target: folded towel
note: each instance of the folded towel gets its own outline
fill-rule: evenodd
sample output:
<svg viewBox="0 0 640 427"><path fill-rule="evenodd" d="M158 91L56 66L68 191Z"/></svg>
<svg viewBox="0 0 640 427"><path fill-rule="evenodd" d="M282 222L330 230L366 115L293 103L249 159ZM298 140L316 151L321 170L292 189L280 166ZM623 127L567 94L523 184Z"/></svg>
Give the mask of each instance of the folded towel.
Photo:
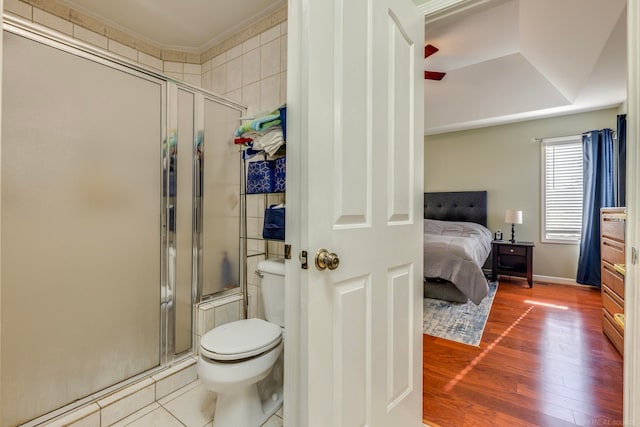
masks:
<svg viewBox="0 0 640 427"><path fill-rule="evenodd" d="M252 123L253 122L244 122L235 132L235 137L238 137L243 136L244 133L249 132L253 130Z"/></svg>
<svg viewBox="0 0 640 427"><path fill-rule="evenodd" d="M281 124L280 115L276 110L276 114L271 114L261 117L259 117L251 121L248 121L244 123L236 130L235 135L237 137L243 136L244 133L252 131L263 131L273 126Z"/></svg>
<svg viewBox="0 0 640 427"><path fill-rule="evenodd" d="M242 138L248 138L254 140L254 141L259 138L263 136L265 132L259 132L251 130L252 131L250 131L243 133Z"/></svg>
<svg viewBox="0 0 640 427"><path fill-rule="evenodd" d="M271 115L256 119L253 121L251 123L253 130L258 131L263 131L272 126L277 125L281 123L279 114Z"/></svg>
<svg viewBox="0 0 640 427"><path fill-rule="evenodd" d="M270 155L274 155L278 150L284 143L284 140L282 128L276 127L266 132L262 135L254 139L254 146L257 150L260 148Z"/></svg>

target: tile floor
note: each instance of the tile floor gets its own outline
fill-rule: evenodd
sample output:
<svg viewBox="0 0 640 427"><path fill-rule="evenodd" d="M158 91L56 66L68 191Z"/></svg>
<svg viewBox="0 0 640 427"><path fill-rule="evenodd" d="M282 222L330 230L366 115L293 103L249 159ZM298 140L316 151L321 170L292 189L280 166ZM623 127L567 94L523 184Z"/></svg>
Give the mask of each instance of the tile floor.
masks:
<svg viewBox="0 0 640 427"><path fill-rule="evenodd" d="M215 407L216 394L205 389L199 379L166 396L112 425L116 427L145 427L149 426L160 427L212 427ZM262 427L283 427L282 408L276 413Z"/></svg>

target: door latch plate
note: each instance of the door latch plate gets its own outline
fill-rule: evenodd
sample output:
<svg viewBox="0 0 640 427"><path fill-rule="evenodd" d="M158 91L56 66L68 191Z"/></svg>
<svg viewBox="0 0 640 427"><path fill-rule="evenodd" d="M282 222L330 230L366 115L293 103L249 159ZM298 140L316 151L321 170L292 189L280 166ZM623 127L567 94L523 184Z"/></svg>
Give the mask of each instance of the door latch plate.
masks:
<svg viewBox="0 0 640 427"><path fill-rule="evenodd" d="M308 270L307 251L302 250L304 251L301 251L299 257L301 264L301 268L305 270Z"/></svg>

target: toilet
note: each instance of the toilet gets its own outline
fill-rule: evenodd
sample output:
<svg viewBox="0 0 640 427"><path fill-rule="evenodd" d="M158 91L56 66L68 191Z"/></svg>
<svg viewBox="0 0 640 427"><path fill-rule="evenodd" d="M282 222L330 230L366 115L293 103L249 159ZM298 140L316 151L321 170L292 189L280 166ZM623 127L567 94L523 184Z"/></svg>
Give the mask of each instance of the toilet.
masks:
<svg viewBox="0 0 640 427"><path fill-rule="evenodd" d="M260 286L266 320L254 318L241 320L224 324L209 331L201 338L197 368L198 376L206 388L217 393L217 398L214 419L214 427L260 426L282 406L282 392L281 388L263 400L259 393L258 382L267 377L283 352L284 302L284 259L263 260L258 264L257 273L260 277Z"/></svg>

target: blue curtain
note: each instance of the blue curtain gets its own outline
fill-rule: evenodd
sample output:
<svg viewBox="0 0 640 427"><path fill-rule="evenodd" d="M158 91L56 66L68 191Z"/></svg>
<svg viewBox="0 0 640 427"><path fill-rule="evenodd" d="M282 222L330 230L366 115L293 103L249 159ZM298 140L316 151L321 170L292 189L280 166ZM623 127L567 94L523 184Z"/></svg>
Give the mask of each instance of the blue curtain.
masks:
<svg viewBox="0 0 640 427"><path fill-rule="evenodd" d="M600 208L615 206L614 173L614 146L611 128L598 131L591 131L582 135L583 153L583 212L582 227L577 277L577 282L586 285L600 286L601 281L600 268Z"/></svg>
<svg viewBox="0 0 640 427"><path fill-rule="evenodd" d="M617 164L617 174L618 190L616 206L626 206L626 114L617 116L617 151L618 155Z"/></svg>

